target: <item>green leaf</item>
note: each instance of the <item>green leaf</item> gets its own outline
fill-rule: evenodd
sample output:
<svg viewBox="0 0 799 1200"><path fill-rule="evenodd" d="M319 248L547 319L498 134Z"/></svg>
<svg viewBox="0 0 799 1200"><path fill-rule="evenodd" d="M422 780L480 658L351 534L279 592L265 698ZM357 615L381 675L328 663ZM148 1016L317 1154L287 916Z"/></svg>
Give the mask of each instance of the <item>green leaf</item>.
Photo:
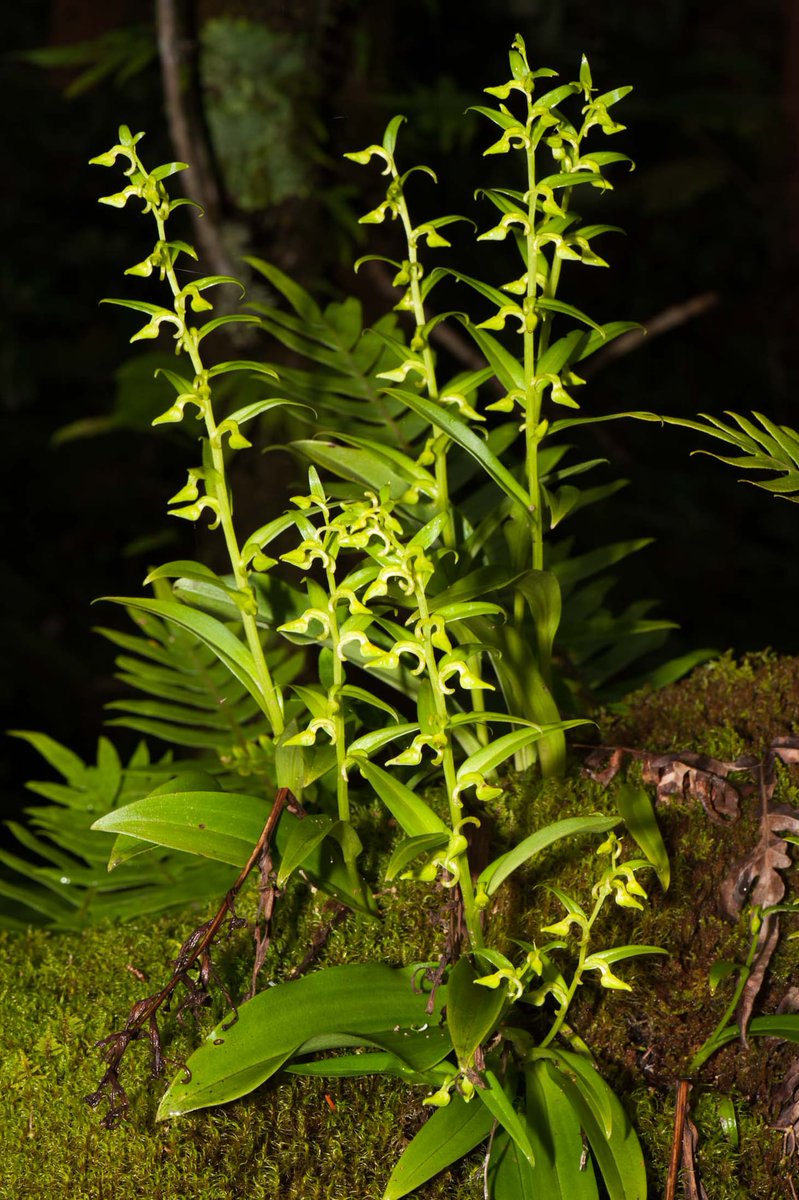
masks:
<svg viewBox="0 0 799 1200"><path fill-rule="evenodd" d="M400 1200L447 1167L463 1158L489 1136L493 1123L493 1117L486 1107L474 1101L468 1104L456 1093L447 1107L437 1109L406 1148L391 1174L382 1200Z"/></svg>
<svg viewBox="0 0 799 1200"><path fill-rule="evenodd" d="M444 605L439 607L434 600L430 605L430 613L434 613L448 623L460 620L468 620L477 616L505 616L505 610L499 605L483 601L469 601Z"/></svg>
<svg viewBox="0 0 799 1200"><path fill-rule="evenodd" d="M508 1096L499 1080L491 1070L485 1070L486 1087L477 1089L476 1094L502 1128L509 1134L529 1165L535 1165L535 1154L524 1119L514 1109L512 1099Z"/></svg>
<svg viewBox="0 0 799 1200"><path fill-rule="evenodd" d="M373 451L350 446L343 446L327 441L315 439L300 439L291 443L291 448L311 461L340 477L366 486L379 492L382 487L388 486L390 496L395 500L401 499L416 482L413 478L408 478L394 470L388 458Z"/></svg>
<svg viewBox="0 0 799 1200"><path fill-rule="evenodd" d="M524 371L522 366L516 358L506 350L504 346L491 334L468 321L462 321L469 334L477 344L494 370L503 387L508 391L524 388Z"/></svg>
<svg viewBox="0 0 799 1200"><path fill-rule="evenodd" d="M316 1038L300 1047L299 1054L307 1052L312 1044L315 1052L350 1045L380 1048L380 1053L359 1054L294 1062L286 1068L289 1073L322 1077L356 1077L371 1074L389 1074L409 1082L429 1084L426 1073L443 1061L452 1048L446 1029L425 1023L421 1026L357 1036L333 1035L328 1038Z"/></svg>
<svg viewBox="0 0 799 1200"><path fill-rule="evenodd" d="M227 626L215 618L175 601L117 597L110 596L102 599L160 617L193 634L213 651L255 699L264 713L268 716L269 711L255 672L255 664L250 652Z"/></svg>
<svg viewBox="0 0 799 1200"><path fill-rule="evenodd" d="M280 866L277 876L277 887L282 888L293 872L302 865L330 832L336 821L334 817L318 814L314 814L291 824L290 832L282 851Z"/></svg>
<svg viewBox="0 0 799 1200"><path fill-rule="evenodd" d="M772 1037L794 1042L799 1042L799 1014L776 1014L768 1016L752 1018L746 1030L748 1036L755 1036ZM727 1028L715 1039L716 1044L720 1047L740 1037L739 1027L735 1025Z"/></svg>
<svg viewBox="0 0 799 1200"><path fill-rule="evenodd" d="M244 314L231 314L228 315L216 317L202 325L198 331L198 337L201 341L209 334L219 328L228 324L259 323L259 318L254 315Z"/></svg>
<svg viewBox="0 0 799 1200"><path fill-rule="evenodd" d="M626 96L631 93L633 89L632 85L624 85L602 94L591 101L594 106L602 105L606 108L610 108Z"/></svg>
<svg viewBox="0 0 799 1200"><path fill-rule="evenodd" d="M471 105L467 111L481 114L502 128L507 129L518 128L520 124L519 120L507 112L480 105Z"/></svg>
<svg viewBox="0 0 799 1200"><path fill-rule="evenodd" d="M514 586L525 598L534 621L539 652L544 663L550 662L554 640L560 623L562 606L560 586L557 577L550 571L530 570L514 582Z"/></svg>
<svg viewBox="0 0 799 1200"><path fill-rule="evenodd" d="M642 1150L628 1117L614 1093L585 1058L570 1052L560 1051L552 1056L556 1068L550 1077L561 1089L579 1119L607 1188L609 1200L647 1200L647 1183Z"/></svg>
<svg viewBox="0 0 799 1200"><path fill-rule="evenodd" d="M735 1151L739 1148L739 1128L733 1098L728 1095L718 1095L716 1105L722 1132Z"/></svg>
<svg viewBox="0 0 799 1200"><path fill-rule="evenodd" d="M341 689L341 695L384 712L396 722L400 721L398 711L385 701L372 693L360 687L346 683Z"/></svg>
<svg viewBox="0 0 799 1200"><path fill-rule="evenodd" d="M592 328L601 336L602 332L602 327L574 306L552 298L540 297L536 303L536 307L545 311L559 313L570 317Z"/></svg>
<svg viewBox="0 0 799 1200"><path fill-rule="evenodd" d="M108 812L93 824L92 829L129 835L149 842L224 862L239 867L243 867L260 835L271 810L271 804L250 795L213 791L167 793L158 793Z"/></svg>
<svg viewBox="0 0 799 1200"><path fill-rule="evenodd" d="M267 398L250 404L229 414L224 420L233 421L240 425L245 423L264 413L276 408L309 408L309 406L301 404L294 400L283 398Z"/></svg>
<svg viewBox="0 0 799 1200"><path fill-rule="evenodd" d="M85 780L87 768L79 756L47 735L33 731L17 730L9 730L9 735L24 740L29 744L70 783L79 785Z"/></svg>
<svg viewBox="0 0 799 1200"><path fill-rule="evenodd" d="M742 964L726 960L716 960L711 967L708 976L708 982L711 993L715 993L718 986L724 979L735 973L741 972L746 969Z"/></svg>
<svg viewBox="0 0 799 1200"><path fill-rule="evenodd" d="M434 1020L422 1022L419 1026L381 1031L363 1038L364 1044L376 1046L401 1060L407 1067L417 1071L424 1071L440 1063L451 1053L452 1047L448 1032L444 1025L437 1025ZM441 1010L436 1008L436 1021Z"/></svg>
<svg viewBox="0 0 799 1200"><path fill-rule="evenodd" d="M442 848L447 846L449 839L449 833L435 833L402 839L394 849L385 870L385 879L389 883L414 860L423 855L429 855Z"/></svg>
<svg viewBox="0 0 799 1200"><path fill-rule="evenodd" d="M552 422L549 429L549 435L551 436L570 428L607 422L611 420L626 419L633 419L663 424L666 419L657 414L644 411L626 411L622 412L595 417L578 416L560 419Z"/></svg>
<svg viewBox="0 0 799 1200"><path fill-rule="evenodd" d="M581 1171L583 1141L579 1118L553 1076L556 1069L551 1063L541 1060L525 1066L527 1127L535 1155L535 1166L524 1171L530 1188L530 1195L544 1197L548 1200L598 1200L598 1190L593 1165L590 1159Z"/></svg>
<svg viewBox="0 0 799 1200"><path fill-rule="evenodd" d="M491 1143L488 1171L488 1194L494 1200L535 1200L536 1196L546 1195L549 1200L550 1192L537 1192L532 1181L532 1168L522 1154L517 1145L503 1129L498 1129Z"/></svg>
<svg viewBox="0 0 799 1200"><path fill-rule="evenodd" d="M668 890L670 879L670 867L668 854L658 824L651 798L643 787L628 783L622 783L616 794L616 804L629 832L657 873L664 891Z"/></svg>
<svg viewBox="0 0 799 1200"><path fill-rule="evenodd" d="M249 1093L276 1072L308 1040L335 1033L365 1035L424 1024L432 1020L426 1011L428 995L413 991L414 968L396 970L381 964L350 964L328 968L264 990L239 1008L237 1021L228 1029L225 1021L215 1027L188 1060L189 1079L181 1069L161 1101L156 1118L162 1120L201 1108L225 1103Z"/></svg>
<svg viewBox="0 0 799 1200"><path fill-rule="evenodd" d="M462 763L458 771L458 781L471 772L485 773L493 770L524 747L546 736L552 729L542 727L528 727L508 733L494 740L471 755Z"/></svg>
<svg viewBox="0 0 799 1200"><path fill-rule="evenodd" d="M405 116L399 114L392 118L386 128L383 139L383 147L389 154L393 156L396 144L397 137L400 126L406 120Z"/></svg>
<svg viewBox="0 0 799 1200"><path fill-rule="evenodd" d="M369 756L379 749L400 737L409 734L419 732L419 724L403 723L395 726L369 732L354 740L348 747L348 753L355 759L361 755Z"/></svg>
<svg viewBox="0 0 799 1200"><path fill-rule="evenodd" d="M255 360L228 360L210 367L207 372L209 379L220 375L238 371L247 371L258 377L265 376L271 379L279 379L279 375L273 368L266 364ZM180 391L191 391L191 385L176 389Z"/></svg>
<svg viewBox="0 0 799 1200"><path fill-rule="evenodd" d="M250 266L268 279L271 284L285 297L303 320L313 324L322 323L322 314L317 304L305 290L287 275L276 267L260 258L252 256L245 256L244 261Z"/></svg>
<svg viewBox="0 0 799 1200"><path fill-rule="evenodd" d="M551 569L558 578L562 591L620 561L629 555L651 544L652 538L641 538L622 542L617 542L553 564Z"/></svg>
<svg viewBox="0 0 799 1200"><path fill-rule="evenodd" d="M449 830L446 825L428 805L404 784L382 768L358 756L356 761L358 768L408 836L415 837L427 834L445 833L449 839Z"/></svg>
<svg viewBox="0 0 799 1200"><path fill-rule="evenodd" d="M467 1068L472 1065L475 1051L494 1031L507 1004L507 988L503 986L493 989L475 983L478 977L465 955L459 959L448 978L446 1017L452 1043L460 1067Z"/></svg>
<svg viewBox="0 0 799 1200"><path fill-rule="evenodd" d="M549 845L564 838L586 834L598 834L606 832L619 824L618 818L598 815L583 817L567 818L542 828L496 859L485 868L479 877L478 883L489 895L493 895L508 876L521 865L538 854Z"/></svg>
<svg viewBox="0 0 799 1200"><path fill-rule="evenodd" d="M404 389L388 388L388 394L397 398L444 433L471 455L502 490L519 505L528 521L532 519L529 496L511 473L491 451L483 440L464 423L436 403L423 396Z"/></svg>

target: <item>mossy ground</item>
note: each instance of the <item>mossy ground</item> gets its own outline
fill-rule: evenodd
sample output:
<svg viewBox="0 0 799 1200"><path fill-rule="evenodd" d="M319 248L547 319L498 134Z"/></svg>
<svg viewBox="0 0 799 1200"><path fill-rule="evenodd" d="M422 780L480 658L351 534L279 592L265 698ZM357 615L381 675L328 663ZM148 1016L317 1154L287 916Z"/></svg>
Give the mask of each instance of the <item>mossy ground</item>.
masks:
<svg viewBox="0 0 799 1200"><path fill-rule="evenodd" d="M147 1046L132 1047L122 1076L132 1102L128 1122L108 1133L82 1099L95 1088L102 1068L94 1042L123 1024L132 1003L160 985L170 974L170 961L197 917L187 913L181 917L55 937L41 931L0 935L0 1128L3 1140L0 1174L1 1200L245 1200L362 1200L380 1196L397 1156L423 1120L420 1092L383 1080L311 1080L286 1077L236 1104L164 1124L154 1122L160 1088L149 1080ZM395 927L384 931L377 952L395 963L430 949L419 939L425 908L405 902ZM354 922L333 932L323 957L326 962L356 961L377 950L375 934L364 924ZM436 1200L482 1196L477 1159L436 1180L427 1193ZM246 988L247 935L238 934L218 958L226 984L240 993ZM166 1017L166 1051L174 1068L188 1053L197 1035ZM299 936L327 918L320 907L303 916ZM149 981L141 983L129 968L145 973ZM278 931L277 944L289 938L286 929Z"/></svg>
<svg viewBox="0 0 799 1200"><path fill-rule="evenodd" d="M122 1024L133 1001L160 986L185 935L205 914L189 914L53 938L42 931L0 935L0 1127L3 1137L0 1177L1 1200L134 1200L250 1200L377 1200L404 1144L424 1118L420 1091L382 1080L320 1081L284 1077L235 1104L160 1125L154 1122L159 1088L149 1082L146 1046L131 1049L124 1077L132 1102L130 1120L110 1134L99 1128L98 1117L82 1101L102 1073L94 1041ZM672 887L665 897L651 880L651 900L642 915L614 909L603 932L608 945L635 940L665 946L670 956L629 962L620 973L635 986L630 994L585 987L573 1011L572 1025L589 1043L634 1120L644 1147L654 1197L663 1191L671 1139L675 1081L718 1020L726 1001L723 984L715 998L708 992L708 969L717 958L740 959L746 950L746 930L721 918L718 885L732 865L752 848L758 827L754 801L734 823L713 824L698 804L679 801L662 808L659 815L672 860ZM634 696L626 710L600 715L601 739L656 751L691 749L721 757L761 752L773 737L794 733L799 716L799 661L762 656L736 664L729 657L703 667L683 683L655 694ZM748 1052L735 1042L707 1063L693 1095L704 1184L712 1200L793 1196L791 1177L799 1190L799 1171L782 1157L781 1137L768 1127L775 1117L773 1093L796 1049L753 1039ZM350 917L333 931L321 958L329 963L377 958L397 964L431 956L440 942L441 892L400 883L379 927ZM540 926L562 914L541 884L550 881L587 899L595 863L592 845L562 842L536 861L534 873L516 876L492 919L495 935L536 937ZM541 785L513 779L494 816L499 840L563 816L612 808L612 792L575 773L566 781ZM290 892L281 904L267 972L280 976L328 913ZM482 1200L482 1160L477 1156L420 1190L424 1200ZM757 1007L772 1012L796 976L799 942L782 939ZM247 934L239 932L218 956L230 989L242 993L248 978ZM189 1050L195 1033L166 1018L167 1052L176 1064ZM732 1095L739 1122L739 1146L725 1136L717 1106L721 1095ZM781 770L778 800L799 803L799 776ZM146 974L150 982L139 982L129 967Z"/></svg>

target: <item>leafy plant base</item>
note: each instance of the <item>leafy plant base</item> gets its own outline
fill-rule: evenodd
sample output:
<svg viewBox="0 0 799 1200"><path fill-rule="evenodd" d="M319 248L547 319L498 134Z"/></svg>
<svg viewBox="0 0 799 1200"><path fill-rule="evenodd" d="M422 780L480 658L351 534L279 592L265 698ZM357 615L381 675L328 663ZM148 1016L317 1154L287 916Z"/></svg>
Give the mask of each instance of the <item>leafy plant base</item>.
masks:
<svg viewBox="0 0 799 1200"><path fill-rule="evenodd" d="M284 1196L288 1200L349 1200L379 1196L399 1152L425 1118L420 1093L386 1080L322 1080L282 1078L239 1103L160 1125L153 1121L160 1088L149 1083L142 1054L130 1085L132 1112L123 1132L105 1133L81 1101L98 1073L92 1044L162 977L197 913L55 938L40 931L0 935L0 1001L5 1015L0 1038L0 1127L5 1131L4 1184L20 1200L56 1195L87 1195L127 1200L146 1194L170 1200ZM672 886L664 898L653 885L652 903L636 923L637 939L670 947L671 957L632 963L626 972L635 989L606 1005L602 990L583 988L570 1018L574 1028L585 1036L638 1127L650 1172L650 1195L662 1195L670 1150L675 1078L715 1025L720 1003L707 990L708 971L716 959L740 957L748 935L719 916L718 886L727 869L751 849L758 825L754 802L744 800L740 821L712 823L699 804L681 800L659 810L673 865ZM685 749L722 756L761 751L771 737L792 734L799 709L799 661L760 656L739 663L723 658L662 693L636 696L627 712L602 719L602 739L659 751ZM782 1138L768 1126L775 1118L774 1092L794 1055L790 1047L754 1038L746 1051L735 1041L712 1058L693 1094L703 1182L714 1200L774 1195L793 1168L782 1157ZM432 887L424 902L401 885L382 928L351 917L332 932L321 961L335 963L377 957L397 963L433 953L441 935L435 924L443 899ZM497 821L497 837L516 838L514 793L537 786L536 815L541 824L572 812L610 807L610 795L601 785L573 774L568 780L532 785L522 778L513 781ZM519 876L495 921L518 928L526 906L536 905L536 924L547 912L547 893L534 885L548 878L569 889L590 869L579 849L559 846L538 860L535 876ZM288 969L326 916L321 901L303 918L290 893L284 900L266 973ZM421 1189L422 1200L480 1200L483 1194L480 1154ZM758 1010L773 1012L798 971L799 944L783 940L773 960ZM219 960L228 984L239 995L248 986L244 934L237 934ZM737 1150L727 1139L718 1116L718 1096L732 1095L740 1130ZM192 1034L172 1024L165 1050L175 1064L189 1051ZM781 771L777 800L796 805L799 787L795 769ZM618 912L620 937L633 922ZM149 982L138 982L131 969L146 973Z"/></svg>

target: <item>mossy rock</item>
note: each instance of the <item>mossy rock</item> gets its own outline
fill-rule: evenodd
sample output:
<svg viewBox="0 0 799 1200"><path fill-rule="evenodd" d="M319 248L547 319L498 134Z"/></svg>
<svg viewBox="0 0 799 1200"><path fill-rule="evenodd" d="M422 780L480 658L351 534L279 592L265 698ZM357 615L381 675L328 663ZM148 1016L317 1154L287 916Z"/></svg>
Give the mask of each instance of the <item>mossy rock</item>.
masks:
<svg viewBox="0 0 799 1200"><path fill-rule="evenodd" d="M4 1134L0 1197L90 1200L219 1200L281 1197L285 1200L378 1200L396 1157L425 1118L421 1092L384 1079L314 1081L284 1076L237 1103L159 1125L154 1118L161 1087L148 1079L147 1046L130 1048L124 1078L132 1103L125 1125L107 1133L84 1101L102 1070L94 1042L123 1024L133 1002L161 985L184 938L205 914L189 912L158 921L139 922L55 937L41 931L0 935L0 1126ZM728 998L723 983L715 997L708 990L709 967L719 958L742 960L748 939L744 920L736 927L720 914L718 884L758 837L756 802L745 802L740 820L723 824L709 820L701 805L681 799L661 808L659 816L672 861L672 886L665 896L652 878L650 903L638 914L615 908L602 932L607 945L633 941L661 945L670 955L625 962L619 971L634 987L628 994L583 987L570 1017L572 1028L588 1042L639 1130L649 1170L651 1196L662 1195L670 1149L676 1079L720 1018ZM660 693L636 695L623 710L599 715L599 737L605 742L655 751L692 750L726 758L746 753L760 754L774 737L794 734L799 713L799 660L761 656L736 663L727 656ZM790 1046L752 1038L748 1050L734 1042L707 1063L692 1095L704 1184L712 1200L780 1195L793 1167L782 1158L782 1138L772 1130L775 1090L796 1055ZM387 919L379 927L350 917L332 929L320 962L362 961L371 956L396 965L433 956L441 941L446 896L439 890L401 883L386 900ZM595 869L594 846L584 839L555 846L501 893L502 905L491 917L494 936L538 937L541 926L563 914L544 886L548 881L587 897ZM494 810L494 834L501 841L564 816L613 809L613 790L584 777L576 764L568 780L543 784L515 777ZM278 978L300 957L312 934L330 919L320 898L304 903L298 891L281 901L266 972ZM424 1200L482 1200L482 1158L478 1154L419 1190ZM773 1012L796 974L799 943L782 938L758 1002L758 1012ZM227 986L240 994L246 989L250 957L247 935L241 930L220 948L217 961ZM164 1024L166 1054L176 1070L198 1034L168 1017ZM732 1096L738 1118L739 1146L728 1139L719 1117L719 1097ZM799 778L781 767L777 799L795 805Z"/></svg>

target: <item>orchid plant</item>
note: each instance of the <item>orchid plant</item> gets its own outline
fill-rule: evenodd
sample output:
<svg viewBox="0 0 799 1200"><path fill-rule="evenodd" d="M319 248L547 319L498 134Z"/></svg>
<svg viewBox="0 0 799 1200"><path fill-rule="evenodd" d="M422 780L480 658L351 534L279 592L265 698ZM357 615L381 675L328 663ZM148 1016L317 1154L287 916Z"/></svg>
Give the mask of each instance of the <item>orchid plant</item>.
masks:
<svg viewBox="0 0 799 1200"><path fill-rule="evenodd" d="M414 222L409 181L428 167L400 170L396 155L401 116L390 121L382 142L348 156L361 165L378 160L388 181L385 198L361 220L370 225L399 222L405 254L390 262L409 336L392 316L363 333L351 305L321 311L304 291L267 262L250 260L295 312L256 302L249 312L213 316L208 293L239 284L232 277L181 274L194 249L171 234L172 214L190 201L170 198L166 181L187 166L174 161L148 170L127 126L95 165L124 168L125 186L101 202L121 209L134 200L155 223L154 250L126 274L159 281L166 300L112 299L146 319L131 341L172 335L178 369L160 371L174 395L154 424L196 421L201 457L170 502L170 515L219 530L228 569L178 559L149 572L154 596L116 599L134 616L142 635L125 642L127 679L147 698L124 703L126 723L199 754L189 768L161 764L157 787L99 817L93 829L116 835L110 865L138 865L147 853L185 852L241 871L218 914L185 941L170 985L135 1005L124 1028L103 1041L108 1068L90 1103L109 1102L107 1126L122 1118L128 1104L119 1076L122 1055L142 1033L150 1037L156 1074L164 1070L157 1024L159 1007L182 983L196 1012L212 983L211 949L250 870L261 874L260 965L267 953L269 912L290 879L302 879L367 921L379 920L377 882L362 870L363 809L377 796L398 834L385 866L385 881L407 879L438 888L454 916L438 961L390 966L373 961L323 969L259 991L210 1032L160 1101L160 1119L236 1099L283 1070L307 1074L395 1076L422 1090L434 1113L406 1149L387 1182L383 1200L399 1200L481 1143L486 1143L486 1195L505 1200L541 1195L636 1200L647 1193L643 1161L634 1130L568 1015L579 987L629 990L617 964L663 950L649 945L608 945L602 932L609 905L638 910L647 895L637 876L652 865L663 877L667 864L650 803L642 792L630 828L646 857L627 857L620 814L577 813L536 828L534 804L519 816L520 838L476 869L473 837L502 793L501 769L510 762L554 776L565 770L565 733L583 721L560 717L553 650L568 605L583 634L561 652L578 667L593 661L597 679L629 660L629 638L645 640L665 625L631 612L615 628L601 604L607 582L578 585L638 544L595 548L585 560L570 558L551 534L569 515L616 490L617 483L580 491L573 482L598 460L566 464L565 430L603 418L578 416L579 364L632 325L599 323L559 297L564 263L605 267L593 244L613 226L582 221L572 201L579 192L612 190L605 169L629 161L619 152L588 148L590 139L622 130L610 112L630 88L598 94L585 58L576 81L541 90L554 71L531 69L519 35L510 51L510 79L486 90L493 103L474 110L501 130L486 154L518 157L521 184L484 191L500 219L479 237L516 242L522 273L501 285L423 261L429 251L450 248L442 231L461 219L450 215ZM283 513L244 533L234 517L234 457L251 447L245 428L276 408L314 426L314 436L295 443L305 477ZM541 852L560 840L601 838L590 901L547 883L564 916L505 941L491 929L497 894L515 872L533 873ZM312 370L207 356L207 338L237 321L260 326L316 365ZM460 323L486 364L448 378L434 350L435 330L447 316ZM489 316L429 312L431 294L446 279L488 301ZM243 375L263 385L264 398L224 411L219 385ZM172 643L186 651L176 669Z"/></svg>

